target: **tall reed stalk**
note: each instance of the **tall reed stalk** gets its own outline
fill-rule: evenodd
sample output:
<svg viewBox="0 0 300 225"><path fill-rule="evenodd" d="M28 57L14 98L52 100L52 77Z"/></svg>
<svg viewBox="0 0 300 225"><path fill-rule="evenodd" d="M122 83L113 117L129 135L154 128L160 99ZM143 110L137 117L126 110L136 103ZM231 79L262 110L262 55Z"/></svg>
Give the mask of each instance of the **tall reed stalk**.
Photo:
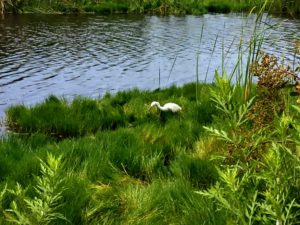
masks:
<svg viewBox="0 0 300 225"><path fill-rule="evenodd" d="M269 27L265 27L266 25L263 26L261 31L259 31L259 29L262 23L264 15L264 12L269 10L268 8L267 10L269 0L265 0L264 4L263 5L257 15L250 40L248 52L247 62L246 63L245 78L243 86L244 88L244 96L246 100L248 97L248 93L251 89L252 83L252 76L250 72L250 65L252 65L254 61L257 61L260 52L262 48L263 43L265 39L265 34ZM251 11L250 14L248 15L251 15Z"/></svg>
<svg viewBox="0 0 300 225"><path fill-rule="evenodd" d="M197 53L196 62L196 94L195 92L196 96L196 103L198 103L198 92L199 78L199 54L201 53Z"/></svg>
<svg viewBox="0 0 300 225"><path fill-rule="evenodd" d="M160 90L161 86L161 75L160 62L159 64L159 70L158 77L159 75L158 80L159 78L158 82L159 80L159 86L158 87Z"/></svg>
<svg viewBox="0 0 300 225"><path fill-rule="evenodd" d="M210 57L206 72L204 82L206 83L208 75L208 74L210 67L214 52L215 52L216 45L218 40L218 34L215 39L212 51Z"/></svg>
<svg viewBox="0 0 300 225"><path fill-rule="evenodd" d="M254 61L257 61L260 51L261 53L262 46L266 37L266 33L270 27L269 28L265 22L264 24L264 18L267 19L267 14L264 13L269 10L268 5L269 7L269 1L265 0L264 3L257 14L256 13L256 18L254 24L251 35L248 41L244 41L245 37L244 36L244 30L242 25L241 32L241 36L238 48L238 57L237 61L229 75L230 82L236 73L235 82L243 87L243 96L245 101L247 101L251 90L252 82L252 76L250 71L250 67ZM248 15L248 19L253 15L254 7ZM222 46L222 56L224 50ZM223 66L223 59L222 60L222 68ZM247 43L246 47L243 46ZM223 68L222 71L223 74Z"/></svg>
<svg viewBox="0 0 300 225"><path fill-rule="evenodd" d="M198 103L198 93L199 77L199 60L201 45L202 40L203 36L204 27L204 23L203 22L200 35L199 44L199 45L196 58L196 90L195 88L196 92L196 103Z"/></svg>

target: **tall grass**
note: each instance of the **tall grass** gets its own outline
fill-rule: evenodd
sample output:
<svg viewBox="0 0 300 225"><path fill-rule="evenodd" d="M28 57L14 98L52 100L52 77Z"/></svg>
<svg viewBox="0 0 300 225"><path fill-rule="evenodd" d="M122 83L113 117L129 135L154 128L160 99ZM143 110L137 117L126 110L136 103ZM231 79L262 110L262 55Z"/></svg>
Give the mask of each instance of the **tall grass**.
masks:
<svg viewBox="0 0 300 225"><path fill-rule="evenodd" d="M45 102L40 104L34 108L27 108L23 106L11 107L7 112L7 124L12 130L23 133L34 132L41 132L60 138L67 136L78 136L104 129L114 129L125 124L126 118L120 107L113 107L110 105L105 104L105 101L101 104L88 99L78 98L69 105L65 100L52 96L45 100Z"/></svg>
<svg viewBox="0 0 300 225"><path fill-rule="evenodd" d="M64 177L62 197L64 205L57 211L63 215L73 224L97 224L101 223L114 224L132 224L136 223L143 224L150 222L162 223L166 224L177 221L171 215L186 208L190 209L191 213L180 213L186 224L192 223L194 217L200 218L205 217L209 221L219 221L217 215L210 218L214 209L212 204L210 213L203 210L201 202L210 203L194 193L195 188L207 188L218 179L214 164L198 158L192 154L193 145L204 132L200 125L211 123L214 107L209 100L208 90L201 98L202 105L189 103L195 103L195 84L187 84L180 88L174 86L167 89L152 92L135 90L117 93L115 96L107 95L101 100L77 99L69 103L57 98L51 97L44 102L33 107L17 106L13 107L7 111L7 117L12 125L11 129L18 131L17 127L22 123L22 131L27 131L20 134L14 133L3 139L0 147L1 157L0 175L1 179L0 185L7 183L9 190L15 190L16 181L20 183L20 187L28 193L28 199L35 195L34 187L35 183L34 177L40 176L38 157L45 161L49 151L57 157L64 155L61 159L63 166L60 176ZM70 135L66 133L58 139L49 132L46 127L52 127L52 132L56 133L63 121L72 124L76 117L68 117L68 110L72 110L83 117L82 111L88 116L92 115L96 105L104 104L113 114L117 107L126 119L122 127L102 129L91 132L82 132L82 137L69 139ZM149 103L155 99L162 101L175 101L183 107L185 112L181 115L163 114L155 110L149 110ZM16 213L22 214L30 209L23 202L17 203L18 208L10 207L11 195L5 195L3 201L3 209L10 209L14 211L6 211L15 221L20 220ZM53 106L60 115L58 120L52 117L52 121L49 125L49 115ZM31 118L38 122L32 130L32 123L24 122ZM85 122L84 116L77 127L84 127ZM65 224L64 220L55 220L57 224ZM207 91L209 85L203 85L202 89ZM157 196L160 189L162 196ZM176 205L179 200L181 205ZM95 126L101 126L101 122ZM12 115L10 110L15 111Z"/></svg>

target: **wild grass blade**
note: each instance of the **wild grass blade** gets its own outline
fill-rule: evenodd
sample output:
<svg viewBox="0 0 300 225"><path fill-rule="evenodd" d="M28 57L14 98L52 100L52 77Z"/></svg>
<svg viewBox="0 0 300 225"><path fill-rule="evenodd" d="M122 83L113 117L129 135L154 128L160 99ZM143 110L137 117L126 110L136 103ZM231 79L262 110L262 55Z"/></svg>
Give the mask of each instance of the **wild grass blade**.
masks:
<svg viewBox="0 0 300 225"><path fill-rule="evenodd" d="M199 45L196 58L196 91L195 89L196 93L195 92L196 96L196 103L198 103L198 97L199 93L197 93L202 91L197 89L200 89L198 88L199 82L199 62L200 52L203 34L204 28L204 24L203 22L201 29L199 41Z"/></svg>
<svg viewBox="0 0 300 225"><path fill-rule="evenodd" d="M196 62L196 103L198 103L198 92L199 78L199 53L197 53Z"/></svg>
<svg viewBox="0 0 300 225"><path fill-rule="evenodd" d="M218 37L218 34L217 34L214 42L213 49L212 49L209 61L206 72L205 76L204 83L206 83L208 75L208 74L210 67L214 52L215 52L216 47L219 35Z"/></svg>
<svg viewBox="0 0 300 225"><path fill-rule="evenodd" d="M160 62L159 64L159 68L158 79L159 82L158 89L162 88L161 87L161 73Z"/></svg>
<svg viewBox="0 0 300 225"><path fill-rule="evenodd" d="M175 65L177 59L177 55L176 55L173 62L169 73L168 80L169 81L171 74Z"/></svg>

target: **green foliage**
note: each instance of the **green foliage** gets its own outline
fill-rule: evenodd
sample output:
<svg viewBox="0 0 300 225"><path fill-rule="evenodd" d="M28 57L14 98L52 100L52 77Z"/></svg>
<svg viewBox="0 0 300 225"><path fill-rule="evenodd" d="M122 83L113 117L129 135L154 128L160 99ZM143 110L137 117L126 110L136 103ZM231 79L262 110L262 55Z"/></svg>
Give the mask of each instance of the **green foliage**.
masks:
<svg viewBox="0 0 300 225"><path fill-rule="evenodd" d="M19 12L18 11L22 6L24 2L24 0L0 0L0 14L2 14L7 11L11 11L15 13Z"/></svg>
<svg viewBox="0 0 300 225"><path fill-rule="evenodd" d="M267 224L273 221L279 224L295 224L299 215L299 205L296 201L298 194L294 195L295 188L299 188L298 183L299 172L298 167L299 163L299 159L290 154L290 150L274 143L266 154L260 165L264 169L257 170L254 163L249 169L238 165L224 169L218 171L222 180L206 191L198 191L198 193L209 198L214 199L220 210L226 210L228 214L228 220L235 224L255 224L260 223ZM294 165L286 168L285 164Z"/></svg>
<svg viewBox="0 0 300 225"><path fill-rule="evenodd" d="M222 79L216 72L215 77L216 81L215 83L215 87L211 88L211 100L215 103L216 107L222 114L222 119L225 119L227 125L232 128L237 128L244 124L247 120L247 114L253 102L254 98L251 99L244 103L241 97L242 97L241 92L242 88L237 84L231 85L229 79L224 75Z"/></svg>
<svg viewBox="0 0 300 225"><path fill-rule="evenodd" d="M184 14L203 14L205 11L202 0L180 0L182 1L176 0L131 0L130 3L130 8L129 8L131 12L140 13L150 13L167 15L168 14L177 14L175 15Z"/></svg>
<svg viewBox="0 0 300 225"><path fill-rule="evenodd" d="M245 73L241 67L237 74L237 84L231 84L234 71L228 78L224 69L221 76L216 72L215 84L187 84L182 87L173 86L162 90L150 91L131 90L119 92L115 95L107 94L101 99L77 98L70 102L51 95L43 102L31 107L19 105L9 108L6 113L6 122L10 133L0 141L0 224L188 224L296 224L300 218L299 210L300 188L299 154L300 150L300 107L295 105L289 106L294 102L282 93L281 97L287 103L282 108L282 113L274 113L271 109L272 127L255 128L249 119L249 113L253 108L252 103L256 94L251 88L250 65L255 60L262 43L263 38L257 34L259 21L264 11L269 7L268 2L257 0L192 1L160 0L103 1L91 0L86 1L76 0L51 1L29 0L23 2L24 7L46 9L50 11L75 12L82 10L101 13L131 12L136 13L183 14L187 13L202 14L207 8L211 11L222 11L249 10L255 5L265 4L257 19L251 39ZM163 104L167 102L176 102L183 108L179 114L161 112L155 109L149 109L149 104L155 100ZM268 74L267 78L273 80L274 67L266 67L263 74ZM240 67L245 66L240 58L235 66ZM278 96L272 96L272 102Z"/></svg>
<svg viewBox="0 0 300 225"><path fill-rule="evenodd" d="M28 108L21 106L12 107L7 110L7 124L11 130L18 132L29 133L39 132L59 138L78 136L90 133L94 133L99 130L110 129L114 129L124 124L125 122L125 116L119 108L108 105L101 104L96 101L82 98L77 98L69 105L65 100L61 100L56 97L51 96L42 103L33 108Z"/></svg>
<svg viewBox="0 0 300 225"><path fill-rule="evenodd" d="M78 174L73 172L68 174L65 178L64 185L64 192L62 193L63 197L63 206L59 210L65 217L69 219L69 221L61 220L62 224L84 224L84 219L82 215L90 200L91 196L90 185L89 181L83 176L78 176Z"/></svg>
<svg viewBox="0 0 300 225"><path fill-rule="evenodd" d="M16 200L12 201L11 205L11 209L5 210L5 215L8 222L15 224L25 225L46 224L50 224L58 219L67 220L63 215L57 211L61 206L62 194L64 190L62 184L64 180L60 175L62 167L61 166L61 157L57 158L50 154L49 154L47 158L47 163L40 161L41 171L41 176L35 177L36 181L35 189L36 195L33 199L25 196L25 191L18 182L14 190L9 190L9 192L15 196Z"/></svg>
<svg viewBox="0 0 300 225"><path fill-rule="evenodd" d="M228 214L227 220L234 224L252 224L253 219L256 205L257 194L258 193L254 192L253 196L245 194L248 192L247 187L247 182L250 182L250 171L248 171L240 178L238 175L240 169L236 166L232 168L228 168L224 171L219 170L219 176L220 174L222 185L218 182L212 187L206 191L198 191L197 193L207 197L215 200L218 206L218 210L225 210Z"/></svg>
<svg viewBox="0 0 300 225"><path fill-rule="evenodd" d="M35 157L33 152L29 151L29 146L21 139L15 137L11 137L10 139L5 141L1 141L0 150L1 157L0 158L0 181L11 180L18 180L23 185L28 183L32 178L32 173L37 173L38 169L38 161Z"/></svg>
<svg viewBox="0 0 300 225"><path fill-rule="evenodd" d="M215 171L213 165L197 159L192 155L183 160L182 170L177 156L188 148L192 149L194 143L202 132L200 124L211 124L214 108L207 92L203 92L200 104L195 104L195 84L188 84L180 88L174 86L167 89L152 92L135 90L120 92L113 96L108 94L100 100L95 100L84 98L77 98L70 102L51 96L42 103L32 107L16 106L7 110L7 123L11 129L23 133L14 133L3 139L0 148L0 169L2 182L8 182L9 187L13 187L18 182L23 197L5 197L4 202L12 211L7 212L15 221L25 219L31 220L25 212L31 212L28 203L23 198L33 202L33 207L43 207L34 202L34 196L41 199L34 189L35 183L32 177L39 177L38 162L37 158L45 159L47 151L58 156L63 155L64 169L63 189L59 203L63 203L63 206L56 209L73 224L84 224L113 223L115 218L121 218L114 223L132 223L136 220L142 224L146 221L154 221L159 224L162 219L168 221L168 214L161 216L165 213L173 214L174 210L170 208L165 211L161 209L159 215L151 214L157 211L156 204L164 204L164 199L154 202L147 200L143 200L137 214L128 211L124 211L124 207L131 207L130 204L123 205L124 197L128 183L132 185L128 194L142 184L150 187L155 180L166 179L178 179L177 183L186 182L186 186L178 186L174 191L180 193L182 188L189 187L186 192L193 195L193 187L207 187L219 178L210 173ZM185 109L181 115L163 114L154 109L149 110L149 105L154 99L162 102L175 101ZM152 187L141 192L141 198L150 191L152 197L156 196L155 192L160 188L158 183ZM94 191L89 187L104 188L108 192L103 192L99 198L93 199ZM201 210L201 204L196 199L188 204L191 209L196 205L208 219L208 212ZM111 118L116 118L122 114L122 125L112 126ZM175 206L175 200L179 194L169 196L168 200ZM148 220L144 220L138 217L149 213L153 216ZM190 215L185 214L186 224L190 224L193 219ZM9 204L13 199L16 203L17 209ZM52 134L61 132L64 136L57 139L57 135ZM100 125L104 128L92 130L92 127ZM59 224L66 224L65 220L55 220ZM193 216L198 217L198 211L193 209ZM202 90L208 90L208 85L203 85ZM202 174L202 169L208 171ZM76 136L72 139L65 137ZM201 179L196 177L201 174ZM169 189L170 185L165 186ZM126 199L130 197L125 195Z"/></svg>
<svg viewBox="0 0 300 225"><path fill-rule="evenodd" d="M2 203L7 191L7 185L6 183L4 187L1 187L2 189L0 193L0 224L4 224L5 220L4 221L4 216L2 212L3 212L3 208Z"/></svg>
<svg viewBox="0 0 300 225"><path fill-rule="evenodd" d="M128 125L136 126L154 121L158 124L165 125L166 129L177 129L181 132L178 121L182 117L181 129L185 127L196 133L202 132L198 128L197 124L210 123L214 112L214 105L210 102L208 94L204 93L200 104L189 104L189 100L195 101L195 96L192 92L195 88L195 84L188 84L181 88L172 87L158 92L143 92L136 90L125 92L119 92L114 96L106 95L102 100L93 100L86 98L76 98L70 103L56 97L52 96L47 99L42 103L30 108L23 106L13 106L8 109L6 113L6 123L10 130L18 133L31 134L37 132L60 139L68 137L74 137L83 136L89 134L94 134L99 131L112 130ZM149 110L150 101L164 99L163 102L174 101L183 106L186 112L182 115L173 115L172 113L156 112L153 109ZM208 85L203 85L202 90L208 90ZM176 123L171 123L172 120L177 121ZM169 126L175 126L172 128L167 128Z"/></svg>
<svg viewBox="0 0 300 225"><path fill-rule="evenodd" d="M226 219L228 224L268 224L272 223L281 224L296 224L299 219L299 208L298 197L299 181L299 148L299 115L297 115L300 111L298 106L291 106L296 110L291 113L286 108L286 112L280 115L273 111L274 126L273 131L261 129L249 129L249 122L246 117L245 122L240 124L236 122L234 126L227 122L222 125L216 120L214 125L223 128L219 129L211 127L205 127L206 130L225 144L225 148L230 154L225 154L225 164L221 165L218 170L220 179L206 191L196 191L203 196L214 201L218 210L224 210L227 214ZM227 117L229 115L245 115L245 113L239 113L241 107L232 107L232 103L231 99L235 99L235 104L239 104L234 94L236 86L232 86L228 81L217 77L215 90L212 88L213 101L218 105L216 107ZM250 105L245 107L246 112L250 111ZM238 121L232 117L230 118L234 121ZM232 156L236 157L232 161ZM238 152L238 156L234 155ZM270 83L263 83L267 85Z"/></svg>

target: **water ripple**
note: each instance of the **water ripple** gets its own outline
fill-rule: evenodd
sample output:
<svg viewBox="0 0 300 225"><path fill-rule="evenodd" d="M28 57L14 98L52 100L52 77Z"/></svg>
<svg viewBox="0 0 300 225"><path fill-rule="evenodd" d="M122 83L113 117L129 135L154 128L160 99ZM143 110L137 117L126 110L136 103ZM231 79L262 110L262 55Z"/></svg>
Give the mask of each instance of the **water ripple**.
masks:
<svg viewBox="0 0 300 225"><path fill-rule="evenodd" d="M214 69L220 68L222 59L222 50L226 53L226 65L229 70L237 57L237 53L242 34L246 44L254 27L255 16L248 18L237 14L221 15L212 15L208 14L200 17L192 16L181 17L133 16L124 15L108 16L83 15L79 16L47 15L34 15L6 16L5 20L0 21L1 32L0 37L0 104L0 118L7 105L19 103L32 104L51 94L70 96L78 95L101 96L107 91L115 92L119 90L135 87L151 89L157 88L159 71L161 76L161 85L165 86L193 81L195 79L196 55L200 54L199 66L201 75L200 79L204 80L206 71L209 72L207 80L212 82ZM271 18L265 21L265 26L280 24L278 28L269 31L264 49L279 56L285 55L288 62L293 60L293 48L291 43L299 33L300 27L300 21L278 18ZM169 80L169 73L176 57L176 61ZM214 43L217 38L217 44L214 49ZM203 26L203 32L201 40L201 30Z"/></svg>

